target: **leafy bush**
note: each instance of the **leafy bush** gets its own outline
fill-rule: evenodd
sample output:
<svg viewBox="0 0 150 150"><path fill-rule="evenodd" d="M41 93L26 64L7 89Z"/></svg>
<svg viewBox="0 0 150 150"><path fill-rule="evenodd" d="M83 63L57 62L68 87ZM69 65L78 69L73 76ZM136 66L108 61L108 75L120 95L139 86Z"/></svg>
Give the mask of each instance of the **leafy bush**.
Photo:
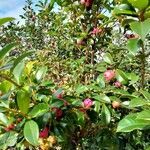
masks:
<svg viewBox="0 0 150 150"><path fill-rule="evenodd" d="M45 0L45 2L39 1L36 6L40 8L39 12L35 12L32 7L32 2L28 0L24 9L25 13L21 16L25 21L24 25L19 25L14 22L4 25L7 22L13 21L13 18L0 18L1 38L0 65L0 96L0 149L40 149L44 150L51 149L110 149L114 150L139 149L149 149L150 141L150 135L149 131L150 123L150 97L149 84L150 80L149 71L149 34L150 30L149 7L149 0L142 1L128 0L106 1L92 0L70 1L72 0L62 1L58 0L49 2ZM53 11L58 7L57 12Z"/></svg>

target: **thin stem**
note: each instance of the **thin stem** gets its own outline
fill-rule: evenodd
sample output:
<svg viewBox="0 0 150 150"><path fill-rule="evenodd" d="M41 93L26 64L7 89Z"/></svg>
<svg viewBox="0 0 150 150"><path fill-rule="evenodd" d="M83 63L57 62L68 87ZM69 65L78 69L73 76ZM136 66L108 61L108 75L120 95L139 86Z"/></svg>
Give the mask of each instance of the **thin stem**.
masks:
<svg viewBox="0 0 150 150"><path fill-rule="evenodd" d="M145 54L144 41L141 42L141 47L142 51L140 52L142 52L141 59L141 88L143 89L144 88L145 78ZM141 11L141 12L139 16L139 19L141 22L144 21L144 14L145 10Z"/></svg>
<svg viewBox="0 0 150 150"><path fill-rule="evenodd" d="M142 90L144 88L145 76L145 53L144 44L143 41L141 47L142 49L141 63L141 84Z"/></svg>
<svg viewBox="0 0 150 150"><path fill-rule="evenodd" d="M22 86L20 85L14 81L10 78L8 77L4 74L0 74L0 77L14 84L15 86L20 88Z"/></svg>

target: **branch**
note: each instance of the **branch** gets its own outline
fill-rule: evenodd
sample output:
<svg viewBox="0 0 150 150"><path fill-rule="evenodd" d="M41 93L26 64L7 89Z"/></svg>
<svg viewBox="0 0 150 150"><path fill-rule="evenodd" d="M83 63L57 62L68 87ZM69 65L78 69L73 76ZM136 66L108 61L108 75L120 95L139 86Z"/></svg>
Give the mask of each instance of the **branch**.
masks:
<svg viewBox="0 0 150 150"><path fill-rule="evenodd" d="M0 77L10 82L15 85L15 86L19 88L22 87L22 86L17 83L10 78L8 77L4 74L0 74Z"/></svg>

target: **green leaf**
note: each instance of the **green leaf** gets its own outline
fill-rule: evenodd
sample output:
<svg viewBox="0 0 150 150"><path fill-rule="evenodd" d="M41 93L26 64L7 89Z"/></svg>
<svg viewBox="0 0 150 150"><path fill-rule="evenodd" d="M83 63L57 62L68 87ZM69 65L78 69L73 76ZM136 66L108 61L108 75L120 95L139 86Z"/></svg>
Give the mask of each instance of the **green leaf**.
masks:
<svg viewBox="0 0 150 150"><path fill-rule="evenodd" d="M102 95L95 95L93 98L98 101L104 103L111 103L111 101L109 97L104 94L100 94Z"/></svg>
<svg viewBox="0 0 150 150"><path fill-rule="evenodd" d="M128 78L127 74L124 74L126 73L121 70L117 69L116 74L116 76L117 80L123 84L127 84L128 82Z"/></svg>
<svg viewBox="0 0 150 150"><path fill-rule="evenodd" d="M17 46L18 43L12 43L8 44L3 48L0 50L0 60L4 58L5 56L13 47Z"/></svg>
<svg viewBox="0 0 150 150"><path fill-rule="evenodd" d="M150 124L150 110L145 110L141 112L137 115L137 119L149 121L149 126Z"/></svg>
<svg viewBox="0 0 150 150"><path fill-rule="evenodd" d="M146 103L148 102L143 99L139 98L135 98L131 100L129 104L129 107L138 107L148 104Z"/></svg>
<svg viewBox="0 0 150 150"><path fill-rule="evenodd" d="M54 102L51 104L51 107L60 107L64 105L64 102L62 100L58 100Z"/></svg>
<svg viewBox="0 0 150 150"><path fill-rule="evenodd" d="M3 92L1 93L6 93L10 91L11 90L13 86L12 83L6 80L5 80L1 82L0 85L0 90Z"/></svg>
<svg viewBox="0 0 150 150"><path fill-rule="evenodd" d="M7 126L8 124L8 120L5 114L1 113L0 114L0 122L1 122L5 125Z"/></svg>
<svg viewBox="0 0 150 150"><path fill-rule="evenodd" d="M128 79L130 80L130 84L134 84L135 83L139 80L139 76L138 76L134 73L127 73Z"/></svg>
<svg viewBox="0 0 150 150"><path fill-rule="evenodd" d="M108 125L110 123L111 119L111 115L109 109L105 106L107 105L103 104L101 114L102 123L105 123L103 124Z"/></svg>
<svg viewBox="0 0 150 150"><path fill-rule="evenodd" d="M143 129L147 126L150 125L150 122L149 121L141 120L137 119L137 115L139 114L130 114L128 115L120 121L117 128L117 132L130 132L137 129Z"/></svg>
<svg viewBox="0 0 150 150"><path fill-rule="evenodd" d="M24 58L28 56L32 56L30 55L35 51L29 51L31 52L27 52L23 54L16 59L15 60L13 64L13 68L12 66L11 70L12 72L15 68L15 66L16 68L18 64L21 63Z"/></svg>
<svg viewBox="0 0 150 150"><path fill-rule="evenodd" d="M16 19L11 17L6 17L4 18L0 18L0 26L1 26L6 23L12 21Z"/></svg>
<svg viewBox="0 0 150 150"><path fill-rule="evenodd" d="M150 23L150 18L144 21L145 22L141 22L135 21L137 22L132 22L130 25L131 29L140 36L143 41L144 41L145 38L150 31L150 27L149 29Z"/></svg>
<svg viewBox="0 0 150 150"><path fill-rule="evenodd" d="M100 109L101 103L97 101L95 101L95 105L93 106L95 106L94 110L99 113Z"/></svg>
<svg viewBox="0 0 150 150"><path fill-rule="evenodd" d="M140 90L140 91L143 95L145 98L146 99L149 101L150 101L150 93L148 91Z"/></svg>
<svg viewBox="0 0 150 150"><path fill-rule="evenodd" d="M111 55L109 54L111 53L106 53L103 57L104 61L109 64L113 64L113 59Z"/></svg>
<svg viewBox="0 0 150 150"><path fill-rule="evenodd" d="M19 90L17 93L17 104L22 113L26 113L25 114L28 112L30 101L30 93L28 91L24 90Z"/></svg>
<svg viewBox="0 0 150 150"><path fill-rule="evenodd" d="M39 105L34 106L34 107L30 112L29 114L32 118L37 117L42 115L48 111L49 111L49 107L48 104L42 103L37 104Z"/></svg>
<svg viewBox="0 0 150 150"><path fill-rule="evenodd" d="M7 132L5 133L0 135L0 149L7 149L8 147L12 147L13 146L17 143L18 133L17 133L13 131L9 131L11 132Z"/></svg>
<svg viewBox="0 0 150 150"><path fill-rule="evenodd" d="M140 10L144 9L148 6L149 2L149 0L128 0L129 3L134 7L139 9Z"/></svg>
<svg viewBox="0 0 150 150"><path fill-rule="evenodd" d="M53 94L54 98L58 98L56 97L60 94L62 94L63 90L64 89L60 88Z"/></svg>
<svg viewBox="0 0 150 150"><path fill-rule="evenodd" d="M122 4L120 5L115 7L113 11L113 14L118 15L128 15L135 16L136 14L137 13L133 10L132 10L130 6L126 4Z"/></svg>
<svg viewBox="0 0 150 150"><path fill-rule="evenodd" d="M135 56L139 48L138 43L139 39L129 39L127 43L127 47L130 53Z"/></svg>
<svg viewBox="0 0 150 150"><path fill-rule="evenodd" d="M76 112L78 124L83 125L85 122L85 117L83 112L79 111L75 111L75 114Z"/></svg>
<svg viewBox="0 0 150 150"><path fill-rule="evenodd" d="M81 85L77 85L76 90L77 93L80 94L86 92L88 89L88 87L80 84Z"/></svg>
<svg viewBox="0 0 150 150"><path fill-rule="evenodd" d="M36 79L38 82L43 79L46 74L47 70L47 69L46 65L45 67L41 67L37 72L36 75Z"/></svg>
<svg viewBox="0 0 150 150"><path fill-rule="evenodd" d="M39 145L38 141L39 135L39 128L36 122L32 120L26 122L23 130L24 136L27 141L34 146L38 146Z"/></svg>
<svg viewBox="0 0 150 150"><path fill-rule="evenodd" d="M16 66L15 67L13 70L13 74L18 84L20 81L20 80L22 73L24 69L25 63L23 60L22 62L21 62Z"/></svg>
<svg viewBox="0 0 150 150"><path fill-rule="evenodd" d="M104 88L105 87L105 83L104 76L103 75L99 75L97 78L97 81L100 87L100 88Z"/></svg>
<svg viewBox="0 0 150 150"><path fill-rule="evenodd" d="M119 94L121 97L126 98L138 98L138 96L133 94L131 94L128 92L122 89L113 89L113 93L115 94Z"/></svg>

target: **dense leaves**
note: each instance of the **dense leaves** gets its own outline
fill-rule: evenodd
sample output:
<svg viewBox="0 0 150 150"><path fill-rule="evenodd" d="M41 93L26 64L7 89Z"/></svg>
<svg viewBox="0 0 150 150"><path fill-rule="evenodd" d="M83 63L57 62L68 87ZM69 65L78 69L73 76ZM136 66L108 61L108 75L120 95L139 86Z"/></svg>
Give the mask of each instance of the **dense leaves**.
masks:
<svg viewBox="0 0 150 150"><path fill-rule="evenodd" d="M149 84L150 80L149 71L149 31L150 20L149 9L149 0L115 0L109 1L89 0L74 1L70 0L64 1L59 0L43 1L37 1L35 11L31 0L27 0L23 9L25 13L20 15L24 23L20 24L13 21L13 18L0 18L0 43L1 47L0 54L0 149L40 149L44 150L53 149L90 149L88 150L111 149L117 150L124 149L142 149L140 150L148 149L150 144L150 116L150 88Z"/></svg>

